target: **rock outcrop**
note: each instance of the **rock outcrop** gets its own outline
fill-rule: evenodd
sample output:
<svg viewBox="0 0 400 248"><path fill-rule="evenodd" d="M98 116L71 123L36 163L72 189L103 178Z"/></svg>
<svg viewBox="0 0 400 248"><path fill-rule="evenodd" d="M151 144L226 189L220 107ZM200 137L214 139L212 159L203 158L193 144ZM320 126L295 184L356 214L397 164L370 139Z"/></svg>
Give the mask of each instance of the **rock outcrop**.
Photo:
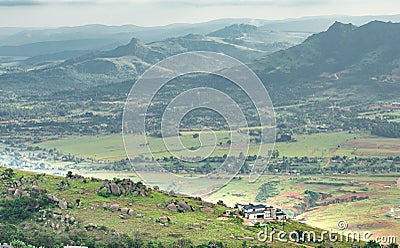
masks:
<svg viewBox="0 0 400 248"><path fill-rule="evenodd" d="M167 209L171 210L169 211L180 212L191 212L195 209L186 202L182 200L177 201L175 200L168 200L166 201Z"/></svg>
<svg viewBox="0 0 400 248"><path fill-rule="evenodd" d="M68 205L67 201L63 198L64 199L60 200L55 196L51 194L48 194L47 196L49 200L57 204L57 205L60 209L64 210L68 209Z"/></svg>
<svg viewBox="0 0 400 248"><path fill-rule="evenodd" d="M97 190L100 191L105 188L109 194L116 196L126 195L141 196L147 196L151 193L151 188L146 187L143 183L139 182L136 183L129 179L122 179L124 180L112 181L105 181L102 186Z"/></svg>

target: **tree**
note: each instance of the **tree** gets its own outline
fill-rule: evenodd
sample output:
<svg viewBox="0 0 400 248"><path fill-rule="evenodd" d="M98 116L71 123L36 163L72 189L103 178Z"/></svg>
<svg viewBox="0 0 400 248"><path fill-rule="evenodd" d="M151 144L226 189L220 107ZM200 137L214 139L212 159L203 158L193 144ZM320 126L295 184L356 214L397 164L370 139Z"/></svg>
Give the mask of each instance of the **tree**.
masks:
<svg viewBox="0 0 400 248"><path fill-rule="evenodd" d="M240 160L244 160L245 158L244 153L242 152L240 152L239 157Z"/></svg>
<svg viewBox="0 0 400 248"><path fill-rule="evenodd" d="M68 171L66 177L70 179L71 178L73 177L73 173L70 171Z"/></svg>
<svg viewBox="0 0 400 248"><path fill-rule="evenodd" d="M15 175L15 173L13 169L9 168L8 168L0 175L2 175L4 179L12 179Z"/></svg>
<svg viewBox="0 0 400 248"><path fill-rule="evenodd" d="M375 241L371 241L373 240L369 241L364 247L365 248L380 248L381 246L380 244Z"/></svg>
<svg viewBox="0 0 400 248"><path fill-rule="evenodd" d="M251 170L247 162L244 162L243 166L241 167L239 173L242 174L248 174L252 171Z"/></svg>
<svg viewBox="0 0 400 248"><path fill-rule="evenodd" d="M173 247L182 248L189 248L194 247L193 244L192 240L188 239L180 239L174 243Z"/></svg>
<svg viewBox="0 0 400 248"><path fill-rule="evenodd" d="M25 242L18 240L14 240L9 244L15 248L36 248L35 246L27 244Z"/></svg>
<svg viewBox="0 0 400 248"><path fill-rule="evenodd" d="M278 158L280 154L279 150L275 149L272 153L272 158Z"/></svg>
<svg viewBox="0 0 400 248"><path fill-rule="evenodd" d="M21 198L12 199L5 201L2 205L0 211L0 216L1 214L3 220L7 221L8 220L12 222L16 222L24 220L31 217L33 211L35 211L38 204L38 202L30 197L24 196L19 197Z"/></svg>

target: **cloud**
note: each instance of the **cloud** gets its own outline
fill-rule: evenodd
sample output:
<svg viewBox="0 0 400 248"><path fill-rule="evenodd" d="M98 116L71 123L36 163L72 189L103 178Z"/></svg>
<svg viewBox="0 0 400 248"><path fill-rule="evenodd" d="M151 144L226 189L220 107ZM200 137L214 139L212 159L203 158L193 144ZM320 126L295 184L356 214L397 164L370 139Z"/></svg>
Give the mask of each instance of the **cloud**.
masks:
<svg viewBox="0 0 400 248"><path fill-rule="evenodd" d="M159 0L154 1L154 3L160 4L180 6L206 7L213 7L236 6L266 6L289 7L309 6L322 5L327 5L332 3L331 0L271 0L238 0L234 1L230 0L207 0L199 1L177 0L165 0L167 1Z"/></svg>
<svg viewBox="0 0 400 248"><path fill-rule="evenodd" d="M0 7L9 7L30 6L35 6L56 5L96 5L105 3L109 4L113 3L112 1L102 0L0 0Z"/></svg>
<svg viewBox="0 0 400 248"><path fill-rule="evenodd" d="M0 0L0 6L8 7L21 6L29 6L42 5L43 3L43 2L31 0Z"/></svg>
<svg viewBox="0 0 400 248"><path fill-rule="evenodd" d="M275 6L294 7L298 6L321 5L329 4L332 0L238 0L234 1L230 0L204 0L200 1L184 0L0 0L0 6L6 6L10 7L17 6L51 5L90 5L113 4L133 4L137 3L144 4L151 4L171 6L194 7L212 7L235 6Z"/></svg>

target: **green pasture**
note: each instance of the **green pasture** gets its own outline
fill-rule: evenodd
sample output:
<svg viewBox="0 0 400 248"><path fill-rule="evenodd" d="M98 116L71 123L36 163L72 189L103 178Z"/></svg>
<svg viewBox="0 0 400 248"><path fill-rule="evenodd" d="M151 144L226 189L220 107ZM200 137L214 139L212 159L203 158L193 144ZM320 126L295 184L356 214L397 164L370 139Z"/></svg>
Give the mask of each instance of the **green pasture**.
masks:
<svg viewBox="0 0 400 248"><path fill-rule="evenodd" d="M47 141L39 144L41 148L51 149L55 148L60 151L67 154L69 153L78 157L89 158L96 160L118 160L126 158L126 155L122 136L118 134L113 135L95 136L72 136L54 140ZM344 132L332 133L295 136L297 142L281 143L276 143L274 148L279 150L281 156L294 157L301 157L305 156L314 157L328 157L338 150L338 146L354 139L359 134L351 134ZM125 139L128 146L128 151L130 155L135 156L151 157L152 155L156 158L170 157L172 155L166 149L163 139L155 137L147 137L146 141L139 136L129 136ZM200 146L200 139L192 137L195 132L182 133L182 135L176 141L169 137L164 139L171 144L169 147L172 152L178 154L182 151L180 141L186 149L192 150L194 154L207 157L208 153L202 153L201 149L197 151ZM213 141L216 145L215 150L212 151L212 156L222 156L229 153L230 146L228 142L231 138L231 133L224 131L215 132L216 136L216 142L212 139L208 139L207 142ZM246 150L246 135L238 133L235 134L239 141L232 145L231 155L239 155L240 152ZM248 155L254 155L258 153L259 145L251 142ZM267 149L272 148L272 144L263 144Z"/></svg>

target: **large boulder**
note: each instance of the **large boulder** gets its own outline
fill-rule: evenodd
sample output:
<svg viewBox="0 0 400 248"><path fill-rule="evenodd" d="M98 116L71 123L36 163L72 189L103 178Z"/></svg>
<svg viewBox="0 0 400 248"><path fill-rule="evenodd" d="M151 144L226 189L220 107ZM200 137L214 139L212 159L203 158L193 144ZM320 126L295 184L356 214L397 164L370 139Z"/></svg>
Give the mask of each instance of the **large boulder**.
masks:
<svg viewBox="0 0 400 248"><path fill-rule="evenodd" d="M112 182L110 185L110 192L111 194L116 196L120 196L122 193L120 188L116 183Z"/></svg>
<svg viewBox="0 0 400 248"><path fill-rule="evenodd" d="M168 223L170 220L168 217L164 216L163 216L159 218L158 217L157 221L166 224L164 223Z"/></svg>
<svg viewBox="0 0 400 248"><path fill-rule="evenodd" d="M178 207L173 203L172 203L168 205L167 208L172 211L177 212L178 212Z"/></svg>
<svg viewBox="0 0 400 248"><path fill-rule="evenodd" d="M22 192L18 189L17 188L13 195L15 199L16 198L20 198L22 193L20 193Z"/></svg>
<svg viewBox="0 0 400 248"><path fill-rule="evenodd" d="M8 191L7 191L9 195L14 195L14 194L16 190L15 188L9 188Z"/></svg>
<svg viewBox="0 0 400 248"><path fill-rule="evenodd" d="M178 207L182 210L184 211L182 212L193 211L193 208L187 203L181 200L180 200L177 205L178 205Z"/></svg>
<svg viewBox="0 0 400 248"><path fill-rule="evenodd" d="M214 213L214 209L209 207L202 207L199 209L203 212L210 213Z"/></svg>
<svg viewBox="0 0 400 248"><path fill-rule="evenodd" d="M110 209L113 211L118 211L119 209L119 205L117 204L112 204L111 206L110 204Z"/></svg>
<svg viewBox="0 0 400 248"><path fill-rule="evenodd" d="M122 208L120 209L121 213L125 214L129 214L128 213L130 209L128 208Z"/></svg>
<svg viewBox="0 0 400 248"><path fill-rule="evenodd" d="M58 205L60 209L66 210L68 207L68 205L65 199L64 198L58 202Z"/></svg>
<svg viewBox="0 0 400 248"><path fill-rule="evenodd" d="M51 194L48 194L48 198L50 201L57 202L57 204L60 200L55 196Z"/></svg>

